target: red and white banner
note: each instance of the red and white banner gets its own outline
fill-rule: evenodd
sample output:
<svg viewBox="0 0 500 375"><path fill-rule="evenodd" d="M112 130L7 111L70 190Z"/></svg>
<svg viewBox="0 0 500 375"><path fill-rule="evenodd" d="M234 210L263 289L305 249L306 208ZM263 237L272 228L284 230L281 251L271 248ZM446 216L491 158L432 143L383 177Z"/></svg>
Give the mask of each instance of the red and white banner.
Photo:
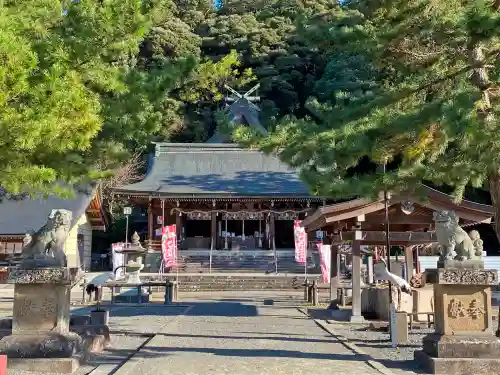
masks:
<svg viewBox="0 0 500 375"><path fill-rule="evenodd" d="M331 245L325 245L321 242L318 242L317 245L319 251L320 257L320 263L322 275L323 283L325 283L329 284L330 282L330 277L331 255Z"/></svg>
<svg viewBox="0 0 500 375"><path fill-rule="evenodd" d="M307 244L307 235L304 228L301 224L301 220L294 220L294 227L295 249L295 261L301 264L306 264Z"/></svg>
<svg viewBox="0 0 500 375"><path fill-rule="evenodd" d="M169 268L175 266L177 263L177 247L176 228L176 224L170 225L162 228L162 241L161 239L162 246L163 264L165 268Z"/></svg>

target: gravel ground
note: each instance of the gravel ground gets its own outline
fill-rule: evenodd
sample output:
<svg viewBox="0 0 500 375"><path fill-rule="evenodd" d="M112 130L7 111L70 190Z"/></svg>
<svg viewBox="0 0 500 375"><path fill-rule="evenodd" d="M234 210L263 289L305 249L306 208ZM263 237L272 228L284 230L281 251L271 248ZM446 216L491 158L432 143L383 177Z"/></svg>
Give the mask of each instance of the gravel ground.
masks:
<svg viewBox="0 0 500 375"><path fill-rule="evenodd" d="M253 293L240 293L243 297L237 298L230 296L216 298L212 296L203 297L199 296L191 302L193 307L174 323L167 326L123 367L115 375L153 374L186 375L282 375L297 375L310 374L312 370L317 375L328 375L334 371L351 375L378 375L377 371L367 365L365 356L358 355L346 348L296 309L297 301L287 295L276 298L263 294L258 297ZM264 303L265 299L271 297L274 301L274 306Z"/></svg>
<svg viewBox="0 0 500 375"><path fill-rule="evenodd" d="M356 325L345 323L334 323L331 320L329 326L334 332L343 336L376 360L392 370L396 374L426 374L413 360L414 351L421 350L423 338L428 334L435 331L431 328L409 330L409 339L407 343L399 346L398 348L392 348L388 332L373 331L368 329L369 325ZM494 328L496 331L498 321L494 322Z"/></svg>

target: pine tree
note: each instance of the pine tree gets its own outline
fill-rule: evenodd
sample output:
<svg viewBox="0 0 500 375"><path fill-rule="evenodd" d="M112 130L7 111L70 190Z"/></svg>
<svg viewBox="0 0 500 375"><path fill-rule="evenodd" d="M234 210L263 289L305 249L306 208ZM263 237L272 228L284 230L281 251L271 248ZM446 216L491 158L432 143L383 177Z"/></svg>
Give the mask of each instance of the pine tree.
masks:
<svg viewBox="0 0 500 375"><path fill-rule="evenodd" d="M384 187L394 191L413 190L423 181L452 186L457 200L462 198L466 185L489 187L498 218L500 215L500 148L498 84L500 69L499 61L500 5L497 1L474 0L463 3L449 0L373 1L359 0L346 2L322 19L303 27L312 48L329 48L329 57L323 78L316 83L316 97L308 102L312 118L299 120L292 117L280 123L267 138L262 139L242 128L234 130L235 140L279 155L286 162L302 170L302 176L316 194L348 197L378 194ZM500 220L496 220L496 232L500 236Z"/></svg>

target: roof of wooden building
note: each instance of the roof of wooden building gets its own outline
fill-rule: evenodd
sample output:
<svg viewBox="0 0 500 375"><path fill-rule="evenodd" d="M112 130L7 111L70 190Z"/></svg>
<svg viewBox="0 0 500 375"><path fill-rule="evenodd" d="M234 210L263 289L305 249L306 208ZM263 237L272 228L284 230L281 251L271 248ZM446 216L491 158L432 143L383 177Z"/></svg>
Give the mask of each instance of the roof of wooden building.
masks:
<svg viewBox="0 0 500 375"><path fill-rule="evenodd" d="M438 211L455 211L460 220L461 225L469 225L479 223L490 223L495 211L492 206L464 200L460 203L455 203L452 197L429 187L423 186L423 196L400 196L392 197L389 202L389 219L391 231L405 232L410 231L422 231L433 230L433 212ZM383 196L379 199L373 200L361 198L318 208L315 212L304 220L303 224L307 231L319 230L323 228L330 228L334 230L352 230L353 227L361 225L363 230L374 231L383 231L385 223L385 206ZM413 202L412 212L404 212L401 202Z"/></svg>
<svg viewBox="0 0 500 375"><path fill-rule="evenodd" d="M85 192L81 191L76 193L73 199L64 199L54 196L36 198L14 199L4 199L0 204L0 236L14 237L23 236L27 233L36 231L44 225L53 209L65 209L72 212L72 227L85 212L94 230L104 230L107 222L105 214L102 206L100 191L97 187L90 192Z"/></svg>
<svg viewBox="0 0 500 375"><path fill-rule="evenodd" d="M229 121L234 124L249 126L262 135L267 135L267 130L262 125L259 119L260 108L245 98L242 98L229 105L226 111ZM206 142L211 144L224 143L230 143L230 139L229 135L216 131L215 134Z"/></svg>
<svg viewBox="0 0 500 375"><path fill-rule="evenodd" d="M233 144L183 143L157 143L155 155L146 177L140 182L119 187L113 190L118 194L133 196L144 196L149 195L180 198L203 197L300 197L319 198L310 196L308 188L299 178L297 171L289 167L275 156L265 154L257 150L246 149Z"/></svg>

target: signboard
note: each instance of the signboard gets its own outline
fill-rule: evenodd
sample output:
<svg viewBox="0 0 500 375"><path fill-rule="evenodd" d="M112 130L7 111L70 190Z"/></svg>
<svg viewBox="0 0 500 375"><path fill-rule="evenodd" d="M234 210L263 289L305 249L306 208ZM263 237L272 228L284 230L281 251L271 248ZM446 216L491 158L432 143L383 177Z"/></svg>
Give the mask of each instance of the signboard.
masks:
<svg viewBox="0 0 500 375"><path fill-rule="evenodd" d="M112 260L113 272L117 268L123 266L124 266L125 259L125 255L124 253L116 252L118 251L122 251L124 246L123 243L115 243L113 244L112 245ZM124 272L124 268L120 268L120 269L116 271L114 280L117 280L123 277Z"/></svg>
<svg viewBox="0 0 500 375"><path fill-rule="evenodd" d="M294 220L294 227L295 249L295 261L301 264L306 264L307 242L307 235L304 228L301 224L301 220Z"/></svg>
<svg viewBox="0 0 500 375"><path fill-rule="evenodd" d="M126 215L131 215L132 213L132 208L130 207L124 207L123 210L123 214Z"/></svg>
<svg viewBox="0 0 500 375"><path fill-rule="evenodd" d="M325 283L329 284L331 276L330 277L331 255L331 245L325 245L321 242L318 242L317 244L320 256L320 263L323 283Z"/></svg>
<svg viewBox="0 0 500 375"><path fill-rule="evenodd" d="M317 240L323 240L323 231L316 231L316 236Z"/></svg>
<svg viewBox="0 0 500 375"><path fill-rule="evenodd" d="M162 225L163 225L163 216L157 216L157 224Z"/></svg>
<svg viewBox="0 0 500 375"><path fill-rule="evenodd" d="M170 268L177 264L177 247L176 228L176 224L168 226L162 228L162 241L161 239L162 246L162 254L164 267Z"/></svg>

